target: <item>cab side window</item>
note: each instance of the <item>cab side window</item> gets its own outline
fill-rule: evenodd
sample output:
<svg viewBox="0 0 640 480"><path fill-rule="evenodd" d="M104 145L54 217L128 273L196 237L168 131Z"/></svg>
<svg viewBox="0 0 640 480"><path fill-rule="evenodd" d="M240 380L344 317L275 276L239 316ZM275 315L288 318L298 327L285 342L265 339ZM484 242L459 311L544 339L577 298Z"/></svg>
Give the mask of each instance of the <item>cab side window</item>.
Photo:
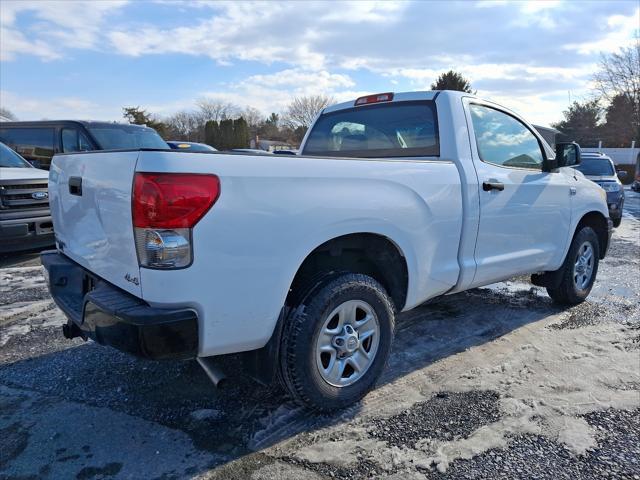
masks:
<svg viewBox="0 0 640 480"><path fill-rule="evenodd" d="M480 159L484 162L505 167L542 170L543 156L540 144L535 136L525 125L515 118L503 112L486 106L471 104L470 109L478 152Z"/></svg>
<svg viewBox="0 0 640 480"><path fill-rule="evenodd" d="M88 151L93 149L85 134L76 128L64 128L62 131L62 151L66 153L84 151Z"/></svg>

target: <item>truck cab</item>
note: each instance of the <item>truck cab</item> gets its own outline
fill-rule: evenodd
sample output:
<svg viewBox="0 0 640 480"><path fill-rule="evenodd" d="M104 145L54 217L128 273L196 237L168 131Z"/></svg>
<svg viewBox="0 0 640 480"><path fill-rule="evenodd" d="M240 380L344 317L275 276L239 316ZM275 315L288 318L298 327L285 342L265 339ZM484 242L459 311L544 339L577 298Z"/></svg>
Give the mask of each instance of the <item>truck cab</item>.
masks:
<svg viewBox="0 0 640 480"><path fill-rule="evenodd" d="M397 312L410 310L431 299L526 274L559 304L574 305L587 299L596 278L599 260L605 257L611 233L605 192L571 167L580 163L580 149L575 143L558 143L553 150L525 119L505 107L463 92L429 91L369 95L324 109L306 134L299 155L264 155L148 149L60 154L55 156L51 170L52 213L58 250L41 255L53 297L69 318L65 332L150 358L196 358L214 381L220 378L214 367L217 355L242 354L262 382L281 380L295 400L316 410L329 411L352 404L374 386L389 356Z"/></svg>

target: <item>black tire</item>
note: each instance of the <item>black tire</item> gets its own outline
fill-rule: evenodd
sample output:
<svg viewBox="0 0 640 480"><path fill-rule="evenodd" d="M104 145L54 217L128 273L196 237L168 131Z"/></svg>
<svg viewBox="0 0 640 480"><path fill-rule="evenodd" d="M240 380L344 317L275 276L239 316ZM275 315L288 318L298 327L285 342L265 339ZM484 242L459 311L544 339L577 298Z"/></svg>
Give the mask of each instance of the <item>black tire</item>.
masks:
<svg viewBox="0 0 640 480"><path fill-rule="evenodd" d="M561 276L557 287L547 287L547 291L549 295L555 302L565 305L575 305L584 301L588 296L591 290L597 274L599 263L599 243L597 235L591 227L583 227L575 234L572 242L562 267L556 272ZM593 251L593 263L591 276L587 284L582 288L579 287L574 279L574 268L579 256L581 247L586 243L590 244Z"/></svg>
<svg viewBox="0 0 640 480"><path fill-rule="evenodd" d="M618 218L612 219L613 227L617 228L618 227L621 225L622 217L620 217Z"/></svg>
<svg viewBox="0 0 640 480"><path fill-rule="evenodd" d="M372 389L385 367L390 353L395 328L394 309L391 301L383 286L367 275L346 273L330 279L325 283L317 286L314 291L305 296L302 304L295 308L285 321L280 352L281 376L284 386L296 402L315 411L330 412L346 407L356 402ZM376 352L368 367L357 381L347 386L336 387L325 381L317 364L316 357L316 346L320 332L329 315L338 307L350 300L366 302L374 312L379 325L379 339Z"/></svg>

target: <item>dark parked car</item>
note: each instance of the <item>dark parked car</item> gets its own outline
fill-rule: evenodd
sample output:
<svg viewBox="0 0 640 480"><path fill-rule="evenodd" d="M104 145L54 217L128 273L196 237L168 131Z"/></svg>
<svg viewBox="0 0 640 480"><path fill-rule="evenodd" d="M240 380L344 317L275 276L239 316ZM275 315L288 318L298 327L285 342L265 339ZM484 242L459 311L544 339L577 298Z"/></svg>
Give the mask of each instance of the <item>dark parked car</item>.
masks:
<svg viewBox="0 0 640 480"><path fill-rule="evenodd" d="M175 141L170 141L167 142L171 149L193 152L205 152L218 151L215 148L207 144L193 142Z"/></svg>
<svg viewBox="0 0 640 480"><path fill-rule="evenodd" d="M593 153L583 152L581 156L581 163L574 167L583 173L585 177L601 186L607 193L607 202L609 210L609 214L614 226L617 227L621 224L623 206L625 197L624 188L618 177L623 177L627 175L625 171L616 172L614 163L611 158L601 153Z"/></svg>
<svg viewBox="0 0 640 480"><path fill-rule="evenodd" d="M0 140L20 154L37 168L49 169L53 154L83 151L142 148L169 149L168 145L158 134L154 129L145 126L105 122L63 120L57 121L0 122Z"/></svg>

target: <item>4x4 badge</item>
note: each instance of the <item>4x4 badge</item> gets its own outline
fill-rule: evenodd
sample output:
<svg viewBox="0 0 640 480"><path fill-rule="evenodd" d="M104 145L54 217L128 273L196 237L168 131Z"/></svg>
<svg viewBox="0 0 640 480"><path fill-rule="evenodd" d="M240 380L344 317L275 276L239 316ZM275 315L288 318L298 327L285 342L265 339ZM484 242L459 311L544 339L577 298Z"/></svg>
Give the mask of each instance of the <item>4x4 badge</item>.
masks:
<svg viewBox="0 0 640 480"><path fill-rule="evenodd" d="M139 279L136 277L132 277L128 272L124 277L126 281L127 281L136 285L139 285Z"/></svg>

